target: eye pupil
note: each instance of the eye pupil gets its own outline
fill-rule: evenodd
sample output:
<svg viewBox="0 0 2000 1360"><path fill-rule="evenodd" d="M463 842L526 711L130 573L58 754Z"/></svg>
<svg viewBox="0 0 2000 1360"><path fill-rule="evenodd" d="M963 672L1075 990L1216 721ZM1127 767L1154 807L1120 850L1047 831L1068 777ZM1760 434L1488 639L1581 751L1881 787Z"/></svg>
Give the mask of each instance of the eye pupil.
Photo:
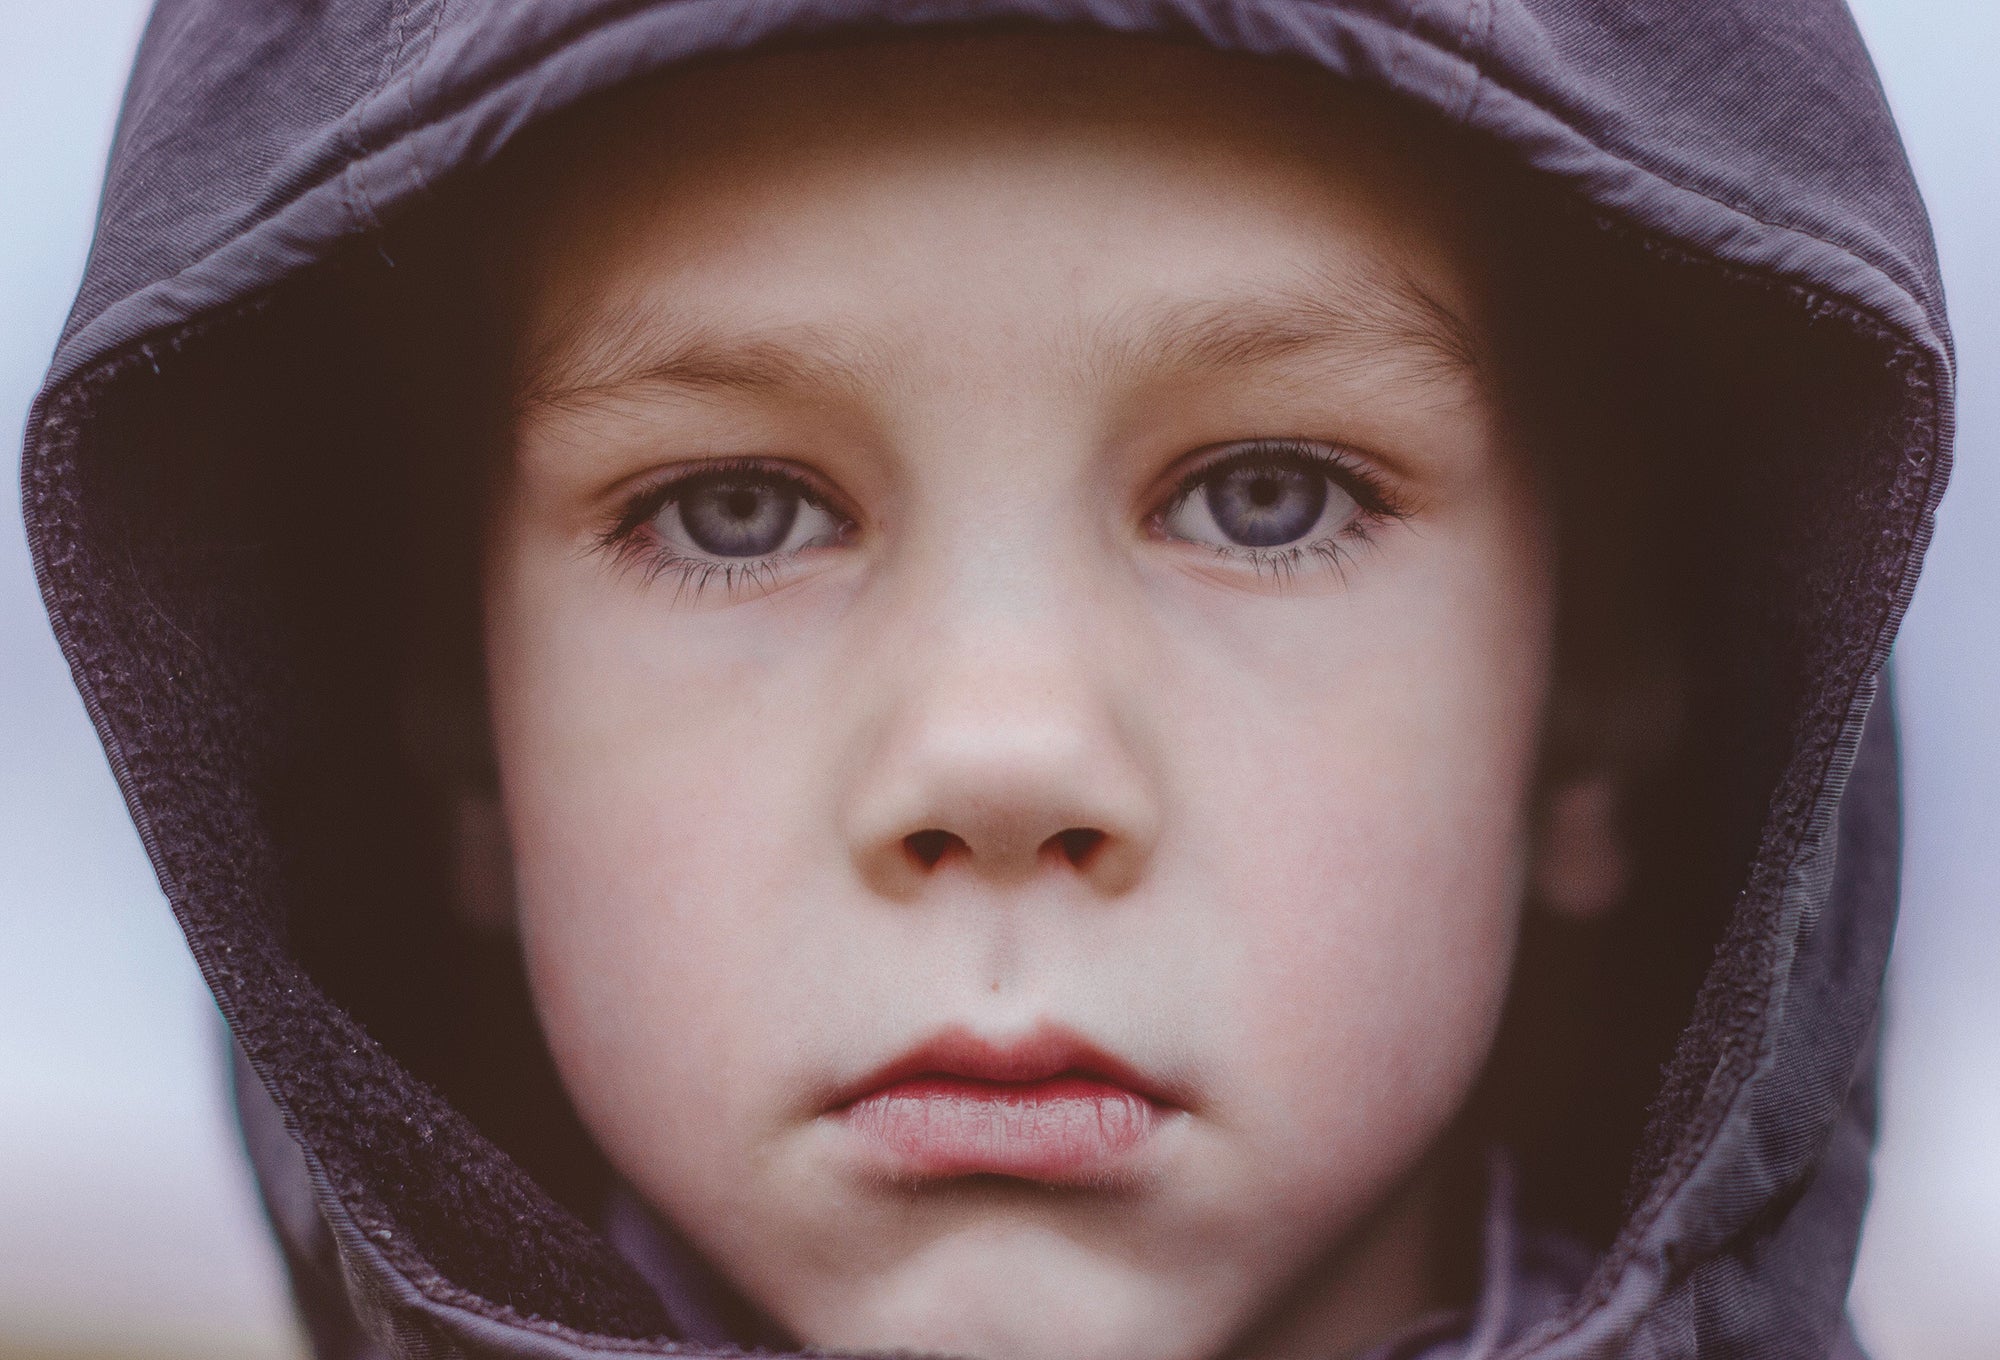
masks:
<svg viewBox="0 0 2000 1360"><path fill-rule="evenodd" d="M1231 541L1243 547L1273 547L1293 542L1317 524L1325 507L1328 491L1328 477L1314 469L1258 463L1232 467L1205 485L1205 499L1216 525Z"/></svg>
<svg viewBox="0 0 2000 1360"><path fill-rule="evenodd" d="M798 517L801 496L783 486L737 478L698 482L678 497L676 507L682 526L689 538L704 551L721 557L747 557L767 555L783 545Z"/></svg>

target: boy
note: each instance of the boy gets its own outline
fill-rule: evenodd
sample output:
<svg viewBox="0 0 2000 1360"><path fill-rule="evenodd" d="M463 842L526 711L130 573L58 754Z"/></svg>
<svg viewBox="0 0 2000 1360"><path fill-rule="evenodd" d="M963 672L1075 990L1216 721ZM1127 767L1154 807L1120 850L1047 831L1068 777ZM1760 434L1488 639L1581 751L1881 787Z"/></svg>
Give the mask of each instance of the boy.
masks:
<svg viewBox="0 0 2000 1360"><path fill-rule="evenodd" d="M1533 849L1530 820L1553 625L1549 531L1490 380L1489 287L1464 225L1480 221L1443 152L1351 108L1321 75L1117 38L976 36L788 54L701 70L568 127L506 189L517 216L491 273L517 357L485 570L487 683L528 968L559 1071L611 1163L792 1335L819 1346L992 1355L1211 1356L1260 1324L1281 1353L1348 1354L1431 1304L1437 1188L1426 1158L1481 1068L1506 990L1522 886L1539 865L1586 865L1589 848Z"/></svg>
<svg viewBox="0 0 2000 1360"><path fill-rule="evenodd" d="M1245 15L1196 45L1077 31L884 35L682 66L528 130L484 176L444 186L407 267L442 317L352 308L342 293L381 268L335 247L412 192L495 151L522 119L752 31L658 12L396 19L381 96L299 155L341 207L310 195L102 314L150 336L170 301L191 323L126 355L79 324L31 438L30 517L52 606L155 856L250 1063L279 1099L244 1116L321 1350L514 1355L749 1344L1003 1356L1832 1353L1858 1209L1866 1038L1888 907L1880 734L1839 796L1937 488L1938 321L1921 240L1876 260L1845 219L1782 228L1591 159L1568 175L1612 222L1554 265L1506 224L1527 213L1467 138L1278 52L1374 82L1564 167L1506 80L1515 15L1374 17L1298 7L1284 41ZM1567 1139L1522 1137L1524 1095L1588 1055L1494 1049L1614 969L1549 967L1580 940L1679 980L1643 943L1662 920L1684 955L1721 948L1704 982L1652 1007L1687 1023L1643 1137L1607 1140L1635 1170L1624 1217L1553 1179L1467 1175L1491 1141L1530 1167ZM397 967L470 968L479 951L435 910L446 897L517 939L534 1017L563 1094L509 1082L507 1035L455 1035L479 989L433 975L413 998ZM394 627L398 537L415 540L426 602L465 525L477 534L470 663L447 606ZM1648 705L1620 655L1665 632L1657 663L1689 696L1666 792L1643 785ZM601 1156L607 1178L559 1210L482 1132L554 1177ZM374 397L379 353L419 376L404 407ZM273 253L335 262L262 296ZM1670 604L1628 560L1677 552ZM429 783L451 812L440 835L406 825ZM1809 155L1748 185L1854 173ZM1541 297L1565 268L1616 307ZM1661 1055L1634 1038L1612 1065L1650 1078ZM584 1137L537 1137L572 1106ZM1458 79L1476 35L1489 83Z"/></svg>

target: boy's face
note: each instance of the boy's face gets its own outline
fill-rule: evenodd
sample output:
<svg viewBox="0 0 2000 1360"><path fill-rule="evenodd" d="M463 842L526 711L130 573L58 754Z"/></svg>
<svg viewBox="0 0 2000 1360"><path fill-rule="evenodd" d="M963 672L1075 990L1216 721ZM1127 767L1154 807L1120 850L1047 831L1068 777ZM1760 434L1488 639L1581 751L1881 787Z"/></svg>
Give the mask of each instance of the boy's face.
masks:
<svg viewBox="0 0 2000 1360"><path fill-rule="evenodd" d="M485 606L492 716L530 976L554 1055L585 1122L619 1171L756 1302L807 1343L1028 1357L1201 1357L1238 1345L1340 1350L1428 1301L1432 1154L1483 1064L1507 990L1528 856L1551 636L1550 532L1493 391L1476 221L1434 149L1312 74L1127 39L954 37L752 59L687 74L567 133L513 180L522 216L492 275L514 319L512 452L488 531Z"/></svg>

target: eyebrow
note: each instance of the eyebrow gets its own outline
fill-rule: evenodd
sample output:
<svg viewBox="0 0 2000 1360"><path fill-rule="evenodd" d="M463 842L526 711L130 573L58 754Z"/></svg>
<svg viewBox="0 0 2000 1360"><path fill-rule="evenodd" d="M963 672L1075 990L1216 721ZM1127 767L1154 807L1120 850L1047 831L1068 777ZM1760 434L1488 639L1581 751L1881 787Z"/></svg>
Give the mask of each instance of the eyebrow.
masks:
<svg viewBox="0 0 2000 1360"><path fill-rule="evenodd" d="M1482 366L1475 333L1465 319L1405 271L1372 267L1349 274L1325 273L1214 298L1145 300L1092 323L1071 338L1077 363L1099 377L1212 369L1246 369L1316 352L1342 364L1402 374L1426 385L1477 376ZM654 387L678 387L696 391L877 390L898 381L896 355L856 327L803 322L731 332L698 319L664 317L657 309L629 301L607 311L571 316L517 369L516 413L581 408Z"/></svg>
<svg viewBox="0 0 2000 1360"><path fill-rule="evenodd" d="M1105 328L1105 348L1118 366L1142 372L1151 369L1249 368L1306 353L1322 353L1336 361L1357 367L1395 369L1422 382L1443 382L1477 376L1482 367L1476 334L1468 321L1407 272L1382 265L1346 273L1318 272L1281 285L1257 288L1226 298L1143 303Z"/></svg>
<svg viewBox="0 0 2000 1360"><path fill-rule="evenodd" d="M794 323L762 330L728 332L710 323L667 315L629 300L604 311L579 312L558 323L550 337L516 364L515 406L518 413L581 407L649 387L674 386L700 390L758 390L863 387L888 376L893 367L887 355L857 332L821 323Z"/></svg>

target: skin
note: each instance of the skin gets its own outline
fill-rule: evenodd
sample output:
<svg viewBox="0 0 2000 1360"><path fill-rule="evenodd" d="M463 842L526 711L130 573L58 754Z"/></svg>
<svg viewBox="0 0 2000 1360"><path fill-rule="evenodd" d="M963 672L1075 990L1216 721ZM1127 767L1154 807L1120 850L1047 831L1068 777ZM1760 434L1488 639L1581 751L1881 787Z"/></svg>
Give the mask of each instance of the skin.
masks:
<svg viewBox="0 0 2000 1360"><path fill-rule="evenodd" d="M1055 1360L1354 1352L1440 1301L1439 1153L1494 1040L1538 843L1536 762L1551 686L1551 534L1489 371L1486 260L1446 153L1318 75L1124 37L954 35L748 58L677 75L553 133L506 172L513 229L485 272L511 353L509 449L485 533L484 616L491 719L526 962L552 1053L582 1117L616 1168L747 1296L805 1344ZM918 1182L884 1173L826 1107L831 1094L947 1024L1003 1039L1052 1020L1175 1085L1182 1106L1120 1175L1060 1188L1019 1180ZM1262 438L1333 450L1394 507L1333 523L1297 561L1198 538L1215 527L1173 500L1176 476L1214 451ZM719 458L757 459L809 478L829 507L793 556L704 572L667 563L676 503L614 540L637 495Z"/></svg>

